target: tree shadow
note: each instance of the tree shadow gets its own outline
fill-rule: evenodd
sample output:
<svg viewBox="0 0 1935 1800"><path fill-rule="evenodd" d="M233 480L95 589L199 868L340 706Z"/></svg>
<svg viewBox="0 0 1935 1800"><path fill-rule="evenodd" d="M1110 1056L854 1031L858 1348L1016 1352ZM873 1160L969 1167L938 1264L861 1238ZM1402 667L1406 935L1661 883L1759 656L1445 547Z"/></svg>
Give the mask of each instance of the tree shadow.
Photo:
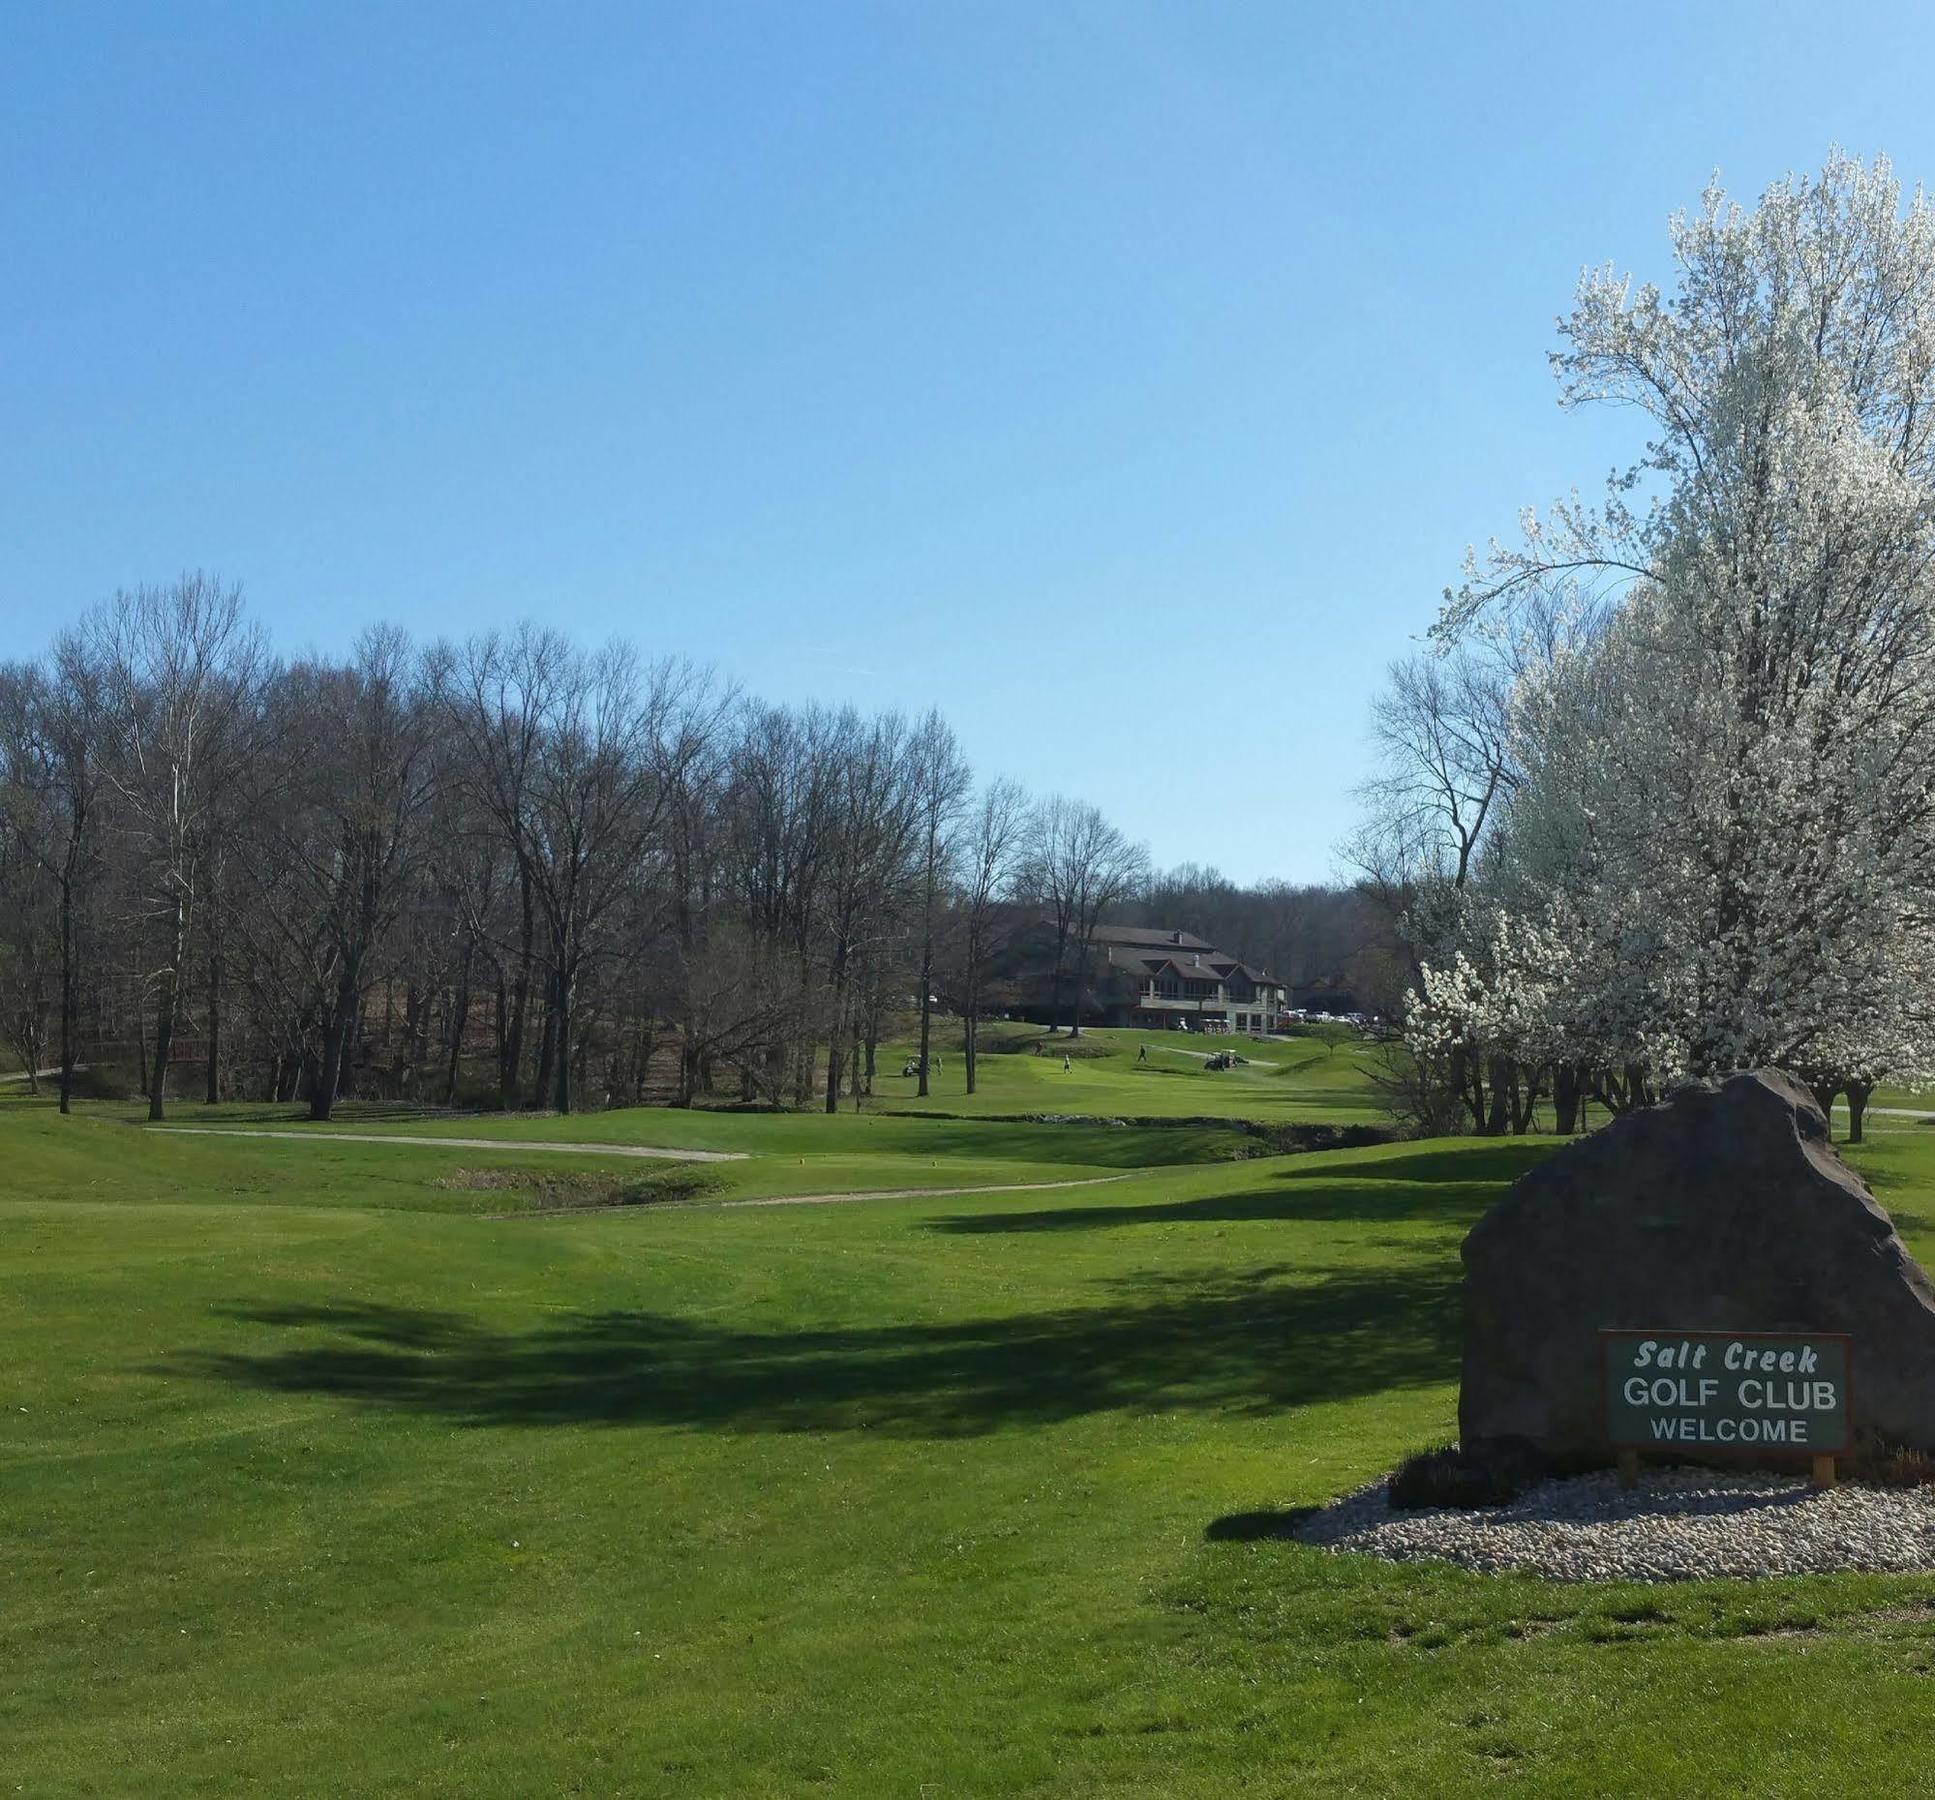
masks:
<svg viewBox="0 0 1935 1800"><path fill-rule="evenodd" d="M1106 1284L1113 1296L1102 1305L948 1322L799 1330L738 1328L660 1312L606 1310L551 1317L525 1330L504 1330L467 1315L357 1303L229 1308L225 1317L292 1337L247 1352L195 1352L157 1369L279 1393L306 1393L484 1426L647 1425L776 1432L872 1429L906 1436L959 1437L1119 1410L1209 1409L1259 1413L1451 1379L1456 1367L1460 1309L1455 1270L1438 1257L1368 1271L1267 1268L1225 1278L1139 1277Z"/></svg>
<svg viewBox="0 0 1935 1800"><path fill-rule="evenodd" d="M1282 1179L1292 1181L1334 1181L1341 1178L1387 1183L1458 1184L1483 1183L1509 1185L1563 1147L1563 1140L1520 1138L1484 1144L1461 1143L1433 1149L1421 1148L1401 1154L1367 1159L1351 1167L1294 1165L1282 1171Z"/></svg>
<svg viewBox="0 0 1935 1800"><path fill-rule="evenodd" d="M1205 1540L1213 1542L1251 1542L1295 1539L1301 1527L1321 1509L1314 1505L1293 1508L1269 1509L1230 1514L1212 1521L1205 1530Z"/></svg>
<svg viewBox="0 0 1935 1800"><path fill-rule="evenodd" d="M1177 1225L1181 1223L1246 1223L1260 1219L1298 1219L1312 1223L1433 1223L1471 1227L1508 1186L1555 1151L1559 1144L1518 1139L1508 1144L1450 1146L1344 1164L1287 1159L1271 1168L1263 1185L1233 1194L1205 1194L1196 1199L1123 1206L1094 1204L947 1215L927 1222L925 1229L958 1235L1028 1231L1106 1231L1117 1225Z"/></svg>
<svg viewBox="0 0 1935 1800"><path fill-rule="evenodd" d="M1245 1140L1242 1122L1228 1119L1161 1121L1150 1124L1108 1124L1106 1114L1068 1114L1069 1123L1052 1122L1037 1115L996 1115L971 1119L943 1113L906 1112L875 1115L893 1121L896 1133L905 1133L905 1143L882 1141L878 1147L943 1158L1093 1166L1138 1170L1154 1167L1198 1165L1215 1159L1219 1150Z"/></svg>
<svg viewBox="0 0 1935 1800"><path fill-rule="evenodd" d="M362 1100L337 1102L328 1121L311 1121L307 1102L264 1102L252 1105L225 1104L212 1110L192 1101L170 1100L168 1124L187 1124L208 1121L214 1125L300 1127L313 1125L320 1134L355 1124L458 1119L507 1116L421 1102Z"/></svg>
<svg viewBox="0 0 1935 1800"><path fill-rule="evenodd" d="M953 1235L1001 1234L1102 1229L1136 1225L1234 1223L1265 1221L1382 1223L1421 1222L1470 1226L1500 1194L1495 1184L1458 1184L1420 1195L1369 1182L1303 1192L1272 1188L1207 1196L1166 1203L1075 1206L944 1215L923 1223L926 1230Z"/></svg>
<svg viewBox="0 0 1935 1800"><path fill-rule="evenodd" d="M948 1215L928 1221L925 1229L950 1234L1000 1234L1180 1223L1276 1221L1385 1223L1416 1222L1471 1226L1517 1177L1550 1154L1551 1146L1513 1145L1404 1155L1341 1166L1331 1163L1311 1167L1297 1160L1272 1168L1260 1187L1170 1202L1116 1204L1094 1203L1021 1210L1011 1208Z"/></svg>

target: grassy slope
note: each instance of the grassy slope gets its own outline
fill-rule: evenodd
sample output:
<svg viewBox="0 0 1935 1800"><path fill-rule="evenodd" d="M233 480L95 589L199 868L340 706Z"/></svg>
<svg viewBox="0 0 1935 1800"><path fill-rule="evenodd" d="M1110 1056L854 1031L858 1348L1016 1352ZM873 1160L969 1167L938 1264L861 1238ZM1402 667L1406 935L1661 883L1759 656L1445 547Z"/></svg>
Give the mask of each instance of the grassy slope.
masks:
<svg viewBox="0 0 1935 1800"><path fill-rule="evenodd" d="M1026 1046L1040 1040L1045 1054L1035 1055L1025 1048L981 1056L976 1095L966 1095L963 1059L937 1032L944 1063L931 1079L928 1101L916 1098L916 1081L899 1073L913 1048L902 1044L882 1051L876 1101L885 1110L988 1114L1049 1112L1148 1117L1208 1116L1354 1123L1380 1119L1368 1081L1368 1046L1353 1032L1337 1028L1287 1041L1136 1030L1085 1030L1070 1069L1062 1069L1067 1040L1029 1028L994 1028L992 1043ZM1203 1066L1206 1053L1229 1048L1249 1060L1241 1068L1211 1073Z"/></svg>
<svg viewBox="0 0 1935 1800"><path fill-rule="evenodd" d="M1257 1512L1325 1499L1450 1428L1455 1403L1457 1238L1537 1146L1458 1144L1158 1170L1102 1190L797 1209L678 1209L539 1220L454 1217L433 1176L472 1153L155 1137L0 1105L0 1550L0 1792L301 1792L1148 1793L1468 1791L1510 1775L1532 1792L1903 1791L1935 1776L1925 1725L1935 1579L1868 1579L1596 1590L1333 1559L1269 1537ZM1935 1135L1896 1132L1863 1156L1920 1250L1934 1249Z"/></svg>
<svg viewBox="0 0 1935 1800"><path fill-rule="evenodd" d="M300 1107L236 1104L214 1108L180 1105L171 1110L172 1151L150 1150L158 1174L172 1167L170 1153L187 1168L233 1169L267 1195L277 1192L296 1148L343 1171L444 1171L453 1159L425 1146L382 1148L331 1138L337 1134L627 1145L740 1152L747 1160L705 1165L720 1198L1087 1180L1155 1167L1227 1160L1253 1147L1228 1128L1131 1128L843 1114L736 1114L644 1108L568 1116L421 1116L406 1109L344 1105L328 1126L309 1126ZM84 1107L80 1123L97 1131L138 1136L138 1106ZM456 1157L461 1166L559 1166L565 1161L508 1148L500 1154L465 1148ZM443 1195L435 1203L447 1209L498 1210L501 1198ZM286 1148L279 1139L203 1134L217 1132L296 1132L320 1141ZM50 1145L51 1115L43 1114L22 1129ZM611 1169L637 1173L653 1164L614 1159ZM88 1152L74 1150L73 1178L84 1179ZM382 1204L402 1203L381 1183L375 1191ZM573 1156L568 1167L596 1164Z"/></svg>

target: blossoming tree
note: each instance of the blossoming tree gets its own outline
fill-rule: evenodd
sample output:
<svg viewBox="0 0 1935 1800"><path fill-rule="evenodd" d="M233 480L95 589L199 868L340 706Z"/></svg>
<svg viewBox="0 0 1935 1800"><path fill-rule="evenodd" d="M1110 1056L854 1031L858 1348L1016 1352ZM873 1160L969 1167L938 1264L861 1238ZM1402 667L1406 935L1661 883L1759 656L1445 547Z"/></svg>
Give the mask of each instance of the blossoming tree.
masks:
<svg viewBox="0 0 1935 1800"><path fill-rule="evenodd" d="M1449 1035L1525 1060L1576 1071L1582 1087L1613 1106L1646 1098L1662 1080L1772 1062L1801 1072L1825 1095L1847 1090L1856 1118L1874 1081L1935 1078L1935 603L1935 216L1919 191L1906 201L1885 160L1867 166L1836 154L1818 177L1783 180L1747 211L1711 187L1699 212L1672 222L1678 277L1670 293L1598 270L1584 277L1555 362L1567 401L1637 406L1655 428L1645 454L1593 509L1571 500L1469 563L1436 628L1447 646L1493 645L1516 662L1508 728L1513 775L1480 858L1472 942L1425 970L1411 1015L1414 1043L1436 1053Z"/></svg>

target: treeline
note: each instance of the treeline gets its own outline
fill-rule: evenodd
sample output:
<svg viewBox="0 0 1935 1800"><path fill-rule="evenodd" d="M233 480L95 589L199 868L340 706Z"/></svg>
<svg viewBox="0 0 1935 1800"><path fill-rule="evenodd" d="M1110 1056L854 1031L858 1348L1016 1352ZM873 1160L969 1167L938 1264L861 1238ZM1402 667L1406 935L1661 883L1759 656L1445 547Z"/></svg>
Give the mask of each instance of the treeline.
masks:
<svg viewBox="0 0 1935 1800"><path fill-rule="evenodd" d="M936 1004L959 1018L973 1087L978 1019L1000 995L995 964L1014 920L1049 921L1059 992L1078 998L1096 923L1149 896L1146 858L1094 806L975 779L943 718L760 704L700 668L645 660L621 644L591 652L536 626L418 648L394 628L368 631L344 660L273 656L234 587L196 576L115 597L33 662L0 669L0 1031L29 1072L53 1065L65 1108L82 1064L97 1084L144 1092L157 1119L173 1094L305 1101L323 1119L341 1095L563 1110L659 1098L686 1105L711 1092L766 1105L824 1104L869 1092L878 1046L894 1028L918 1031L924 1093Z"/></svg>

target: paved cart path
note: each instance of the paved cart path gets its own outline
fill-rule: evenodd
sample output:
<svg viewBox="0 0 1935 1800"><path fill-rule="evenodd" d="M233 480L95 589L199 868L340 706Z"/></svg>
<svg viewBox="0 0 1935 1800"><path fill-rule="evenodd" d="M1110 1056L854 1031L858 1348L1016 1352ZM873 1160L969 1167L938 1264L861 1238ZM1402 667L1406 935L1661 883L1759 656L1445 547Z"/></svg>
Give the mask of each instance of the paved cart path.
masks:
<svg viewBox="0 0 1935 1800"><path fill-rule="evenodd" d="M1129 1172L1103 1176L1043 1182L941 1187L908 1187L892 1189L733 1199L712 1203L720 1207L760 1207L843 1203L853 1201L1029 1192L1088 1187L1119 1182L1130 1178Z"/></svg>

